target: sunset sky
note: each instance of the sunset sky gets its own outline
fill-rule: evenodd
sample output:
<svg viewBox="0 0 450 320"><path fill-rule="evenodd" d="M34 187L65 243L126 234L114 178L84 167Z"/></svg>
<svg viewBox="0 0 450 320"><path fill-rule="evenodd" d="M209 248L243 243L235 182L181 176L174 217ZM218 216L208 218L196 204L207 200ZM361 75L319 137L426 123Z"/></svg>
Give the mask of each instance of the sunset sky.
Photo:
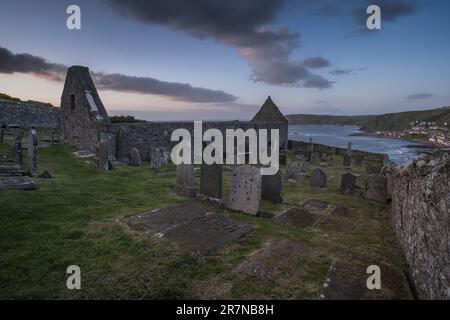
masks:
<svg viewBox="0 0 450 320"><path fill-rule="evenodd" d="M256 0L236 1L179 0L123 1L116 0L82 1L44 1L2 0L0 4L0 92L26 99L39 100L59 105L66 66L81 65L89 67L104 104L110 114L131 114L147 120L249 119L270 94L283 113L350 114L377 114L408 110L427 109L450 105L450 0L414 0L368 1L346 0L323 1L301 0ZM365 27L366 9L369 4L379 4L382 15L382 30L369 31ZM66 9L72 3L81 7L81 30L67 30L66 25Z"/></svg>

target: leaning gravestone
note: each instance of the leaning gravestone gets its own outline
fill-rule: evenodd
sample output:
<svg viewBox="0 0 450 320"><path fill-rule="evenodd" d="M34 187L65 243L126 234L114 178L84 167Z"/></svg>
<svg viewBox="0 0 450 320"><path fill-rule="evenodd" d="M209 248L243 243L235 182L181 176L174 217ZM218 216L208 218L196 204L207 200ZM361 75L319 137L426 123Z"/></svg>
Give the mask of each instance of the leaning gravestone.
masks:
<svg viewBox="0 0 450 320"><path fill-rule="evenodd" d="M30 175L30 176L35 177L37 174L37 161L38 163L37 154L37 150L38 144L37 133L35 129L31 129L28 139L28 171Z"/></svg>
<svg viewBox="0 0 450 320"><path fill-rule="evenodd" d="M327 177L325 173L322 169L318 168L317 168L315 169L314 169L311 175L310 182L311 182L311 186L314 187L326 188L327 181Z"/></svg>
<svg viewBox="0 0 450 320"><path fill-rule="evenodd" d="M311 155L310 160L311 164L317 164L319 160L319 153L317 152L313 152Z"/></svg>
<svg viewBox="0 0 450 320"><path fill-rule="evenodd" d="M272 175L262 175L262 188L261 195L262 199L268 200L277 203L283 203L282 180L281 173L279 170L276 174Z"/></svg>
<svg viewBox="0 0 450 320"><path fill-rule="evenodd" d="M201 194L210 198L217 199L222 199L222 186L223 164L209 164L203 163L201 166L200 192Z"/></svg>
<svg viewBox="0 0 450 320"><path fill-rule="evenodd" d="M351 195L355 194L356 188L356 176L350 173L346 173L342 175L341 179L340 192L343 194L351 194Z"/></svg>
<svg viewBox="0 0 450 320"><path fill-rule="evenodd" d="M351 156L347 153L346 152L343 156L343 166L346 167L351 167Z"/></svg>
<svg viewBox="0 0 450 320"><path fill-rule="evenodd" d="M133 147L130 151L130 159L129 164L132 166L141 166L142 164L141 156L139 151L137 148Z"/></svg>
<svg viewBox="0 0 450 320"><path fill-rule="evenodd" d="M194 164L182 164L184 163L177 165L177 171L176 192L178 195L190 197L195 197L197 192L196 190L194 176Z"/></svg>
<svg viewBox="0 0 450 320"><path fill-rule="evenodd" d="M230 183L229 199L227 205L228 208L236 211L240 211L254 215L258 213L261 197L261 183L262 181L260 173L260 169L250 165L238 165L233 171Z"/></svg>
<svg viewBox="0 0 450 320"><path fill-rule="evenodd" d="M109 159L109 141L107 140L100 140L98 150L98 167L104 171L108 171L112 169Z"/></svg>
<svg viewBox="0 0 450 320"><path fill-rule="evenodd" d="M382 203L386 203L388 198L387 191L387 179L385 176L378 174L370 174L366 176L366 183L365 187L366 191L365 195L366 199L370 200L374 200Z"/></svg>

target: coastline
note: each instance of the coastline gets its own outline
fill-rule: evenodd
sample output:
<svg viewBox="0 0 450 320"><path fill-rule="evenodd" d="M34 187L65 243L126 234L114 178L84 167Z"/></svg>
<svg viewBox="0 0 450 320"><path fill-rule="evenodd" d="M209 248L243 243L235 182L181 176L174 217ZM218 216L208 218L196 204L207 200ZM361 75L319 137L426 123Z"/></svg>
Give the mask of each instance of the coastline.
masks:
<svg viewBox="0 0 450 320"><path fill-rule="evenodd" d="M409 141L415 143L419 144L417 145L410 145L406 146L407 148L420 149L435 149L444 148L445 146L422 139L417 139L402 137L395 137L388 135L380 134L376 134L365 131L361 131L360 133L354 133L349 136L364 136L377 138L394 139Z"/></svg>

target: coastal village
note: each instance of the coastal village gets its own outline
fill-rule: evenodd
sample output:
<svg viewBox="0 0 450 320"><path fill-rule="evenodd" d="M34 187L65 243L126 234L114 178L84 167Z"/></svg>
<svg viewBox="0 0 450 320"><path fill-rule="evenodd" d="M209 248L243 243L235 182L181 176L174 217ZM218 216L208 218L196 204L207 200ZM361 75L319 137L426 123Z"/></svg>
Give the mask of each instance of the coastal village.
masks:
<svg viewBox="0 0 450 320"><path fill-rule="evenodd" d="M440 125L435 122L419 121L411 121L408 128L401 131L375 131L374 136L388 137L411 140L423 143L426 143L436 147L450 148L450 123L446 122Z"/></svg>

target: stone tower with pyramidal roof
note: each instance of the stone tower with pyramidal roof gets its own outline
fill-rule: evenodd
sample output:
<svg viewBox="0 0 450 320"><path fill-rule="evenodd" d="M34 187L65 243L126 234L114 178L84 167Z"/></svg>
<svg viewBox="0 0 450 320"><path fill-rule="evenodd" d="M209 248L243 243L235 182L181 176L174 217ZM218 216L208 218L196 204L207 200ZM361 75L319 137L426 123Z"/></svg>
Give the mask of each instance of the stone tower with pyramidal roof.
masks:
<svg viewBox="0 0 450 320"><path fill-rule="evenodd" d="M287 147L288 139L288 120L284 116L276 105L273 101L269 95L268 97L260 109L255 115L251 121L252 122L265 125L262 127L267 127L267 129L279 129L280 143L280 148L283 149Z"/></svg>

